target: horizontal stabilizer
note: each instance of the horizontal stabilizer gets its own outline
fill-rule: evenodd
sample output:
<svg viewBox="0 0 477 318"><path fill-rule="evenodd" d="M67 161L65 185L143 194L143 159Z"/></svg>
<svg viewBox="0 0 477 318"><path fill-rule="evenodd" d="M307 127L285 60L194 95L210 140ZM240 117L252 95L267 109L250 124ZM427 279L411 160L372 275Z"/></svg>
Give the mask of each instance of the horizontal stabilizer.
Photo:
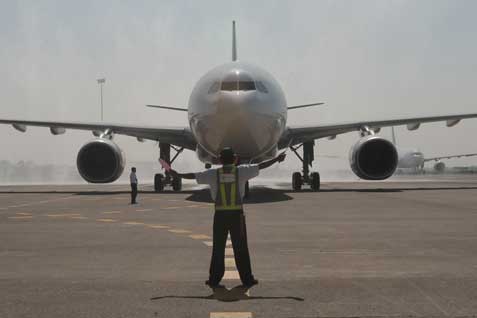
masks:
<svg viewBox="0 0 477 318"><path fill-rule="evenodd" d="M166 109L171 110L179 111L183 111L187 112L189 110L186 108L172 107L168 106L156 105L146 105L147 107L158 108Z"/></svg>
<svg viewBox="0 0 477 318"><path fill-rule="evenodd" d="M309 107L323 105L324 103L325 102L321 102L317 103L307 104L300 105L296 105L288 107L286 108L289 110L293 109Z"/></svg>

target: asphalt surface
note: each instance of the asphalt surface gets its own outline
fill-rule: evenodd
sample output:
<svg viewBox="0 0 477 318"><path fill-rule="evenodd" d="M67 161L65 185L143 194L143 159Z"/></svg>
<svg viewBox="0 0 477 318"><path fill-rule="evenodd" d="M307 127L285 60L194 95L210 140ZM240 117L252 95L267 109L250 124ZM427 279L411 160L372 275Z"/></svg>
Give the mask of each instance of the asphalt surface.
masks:
<svg viewBox="0 0 477 318"><path fill-rule="evenodd" d="M444 179L374 183L325 183L320 193L288 191L289 184L275 184L271 187L254 186L246 208L248 235L254 273L261 283L248 291L239 285L231 253L227 257L227 278L223 282L226 287L213 291L205 286L211 252L210 241L213 212L208 191L191 189L182 193L153 193L149 187L142 187L138 205L129 205L128 186L0 186L0 317L274 317L441 316L477 316L477 179L468 176L463 179Z"/></svg>

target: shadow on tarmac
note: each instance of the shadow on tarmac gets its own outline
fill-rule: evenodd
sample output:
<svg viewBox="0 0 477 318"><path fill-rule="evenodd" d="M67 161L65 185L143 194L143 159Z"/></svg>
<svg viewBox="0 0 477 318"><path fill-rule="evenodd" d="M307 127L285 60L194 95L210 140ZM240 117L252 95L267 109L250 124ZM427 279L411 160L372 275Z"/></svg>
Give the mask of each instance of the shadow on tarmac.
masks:
<svg viewBox="0 0 477 318"><path fill-rule="evenodd" d="M232 302L244 300L264 300L285 299L299 301L304 301L304 299L299 297L287 296L249 296L249 289L241 285L239 285L229 290L224 286L220 286L213 289L213 294L206 296L183 296L171 295L154 297L149 300L158 300L171 298L180 299L194 299L215 300L223 302Z"/></svg>
<svg viewBox="0 0 477 318"><path fill-rule="evenodd" d="M280 190L263 187L254 187L250 189L250 196L244 199L244 203L248 204L252 204L274 202L278 202L292 200L295 199L285 193L289 191ZM209 189L203 189L201 190L193 191L191 195L184 199L188 201L213 203L211 198Z"/></svg>
<svg viewBox="0 0 477 318"><path fill-rule="evenodd" d="M294 198L286 194L303 193L312 193L316 192L310 189L294 190L290 189L291 185L288 183L278 183L273 186L287 187L287 189L281 189L271 188L264 186L254 186L250 191L250 196L243 201L249 204L275 202L293 200ZM410 191L430 191L477 190L477 186L462 186L458 187L406 187L384 188L331 188L321 189L317 192L329 193L349 192L376 193L392 193ZM0 194L66 194L82 196L108 196L126 194L130 194L129 190L96 191L52 190L0 190ZM209 189L200 189L198 190L184 190L179 192L171 191L165 191L157 194L163 195L190 194L185 200L197 202L203 202L212 203ZM156 194L155 190L140 190L137 194Z"/></svg>

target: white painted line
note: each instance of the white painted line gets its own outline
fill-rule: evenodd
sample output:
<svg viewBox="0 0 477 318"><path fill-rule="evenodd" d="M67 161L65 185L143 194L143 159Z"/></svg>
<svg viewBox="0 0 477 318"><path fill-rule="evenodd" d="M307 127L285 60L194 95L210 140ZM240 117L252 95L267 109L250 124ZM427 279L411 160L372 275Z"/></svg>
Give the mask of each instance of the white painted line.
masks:
<svg viewBox="0 0 477 318"><path fill-rule="evenodd" d="M235 259L233 258L226 258L224 259L225 265L225 267L230 268L236 268Z"/></svg>
<svg viewBox="0 0 477 318"><path fill-rule="evenodd" d="M213 242L209 241L203 241L203 242L206 246L211 247L213 246Z"/></svg>
<svg viewBox="0 0 477 318"><path fill-rule="evenodd" d="M136 212L143 212L152 211L152 209L140 209L136 210Z"/></svg>
<svg viewBox="0 0 477 318"><path fill-rule="evenodd" d="M233 250L233 248L225 248L225 255L228 256L232 256L234 255Z"/></svg>
<svg viewBox="0 0 477 318"><path fill-rule="evenodd" d="M29 213L24 213L18 212L20 213L16 213L16 215L26 216L30 216L33 214Z"/></svg>
<svg viewBox="0 0 477 318"><path fill-rule="evenodd" d="M239 280L240 278L238 271L234 270L228 271L226 270L224 273L223 279L226 280Z"/></svg>
<svg viewBox="0 0 477 318"><path fill-rule="evenodd" d="M210 314L210 318L251 318L253 317L251 312L211 312Z"/></svg>
<svg viewBox="0 0 477 318"><path fill-rule="evenodd" d="M161 209L165 210L176 209L182 208L183 207L166 207Z"/></svg>
<svg viewBox="0 0 477 318"><path fill-rule="evenodd" d="M81 216L81 214L75 213L71 214L65 213L63 214L48 214L45 216L52 217L66 217Z"/></svg>
<svg viewBox="0 0 477 318"><path fill-rule="evenodd" d="M192 232L188 230L178 229L172 229L168 230L169 232L179 234L190 233Z"/></svg>
<svg viewBox="0 0 477 318"><path fill-rule="evenodd" d="M123 212L120 211L108 211L104 212L101 213L105 214L119 214Z"/></svg>
<svg viewBox="0 0 477 318"><path fill-rule="evenodd" d="M88 217L78 216L72 216L71 219L88 219Z"/></svg>
<svg viewBox="0 0 477 318"><path fill-rule="evenodd" d="M113 219L96 219L96 221L101 222L117 222L117 220Z"/></svg>
<svg viewBox="0 0 477 318"><path fill-rule="evenodd" d="M211 237L206 235L200 234L194 234L196 235L192 234L194 235L189 235L189 237L196 240L211 239Z"/></svg>

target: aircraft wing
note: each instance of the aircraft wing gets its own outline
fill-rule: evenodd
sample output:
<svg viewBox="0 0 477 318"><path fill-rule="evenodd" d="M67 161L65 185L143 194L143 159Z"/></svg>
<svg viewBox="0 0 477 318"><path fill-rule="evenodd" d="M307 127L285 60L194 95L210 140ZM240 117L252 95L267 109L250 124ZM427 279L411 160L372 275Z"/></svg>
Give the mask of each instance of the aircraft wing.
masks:
<svg viewBox="0 0 477 318"><path fill-rule="evenodd" d="M377 132L380 128L385 127L403 125L407 125L409 130L415 130L423 123L445 121L447 126L451 127L457 124L460 120L470 118L477 118L477 113L472 114L460 114L426 117L398 118L394 119L373 121L362 121L323 125L318 126L300 127L288 127L282 136L279 142L279 148L281 149L286 147L289 145L294 145L313 140L327 137L332 139L337 135L354 131L359 131L366 127Z"/></svg>
<svg viewBox="0 0 477 318"><path fill-rule="evenodd" d="M163 128L125 125L102 123L79 123L71 122L37 121L32 121L8 119L0 119L0 124L11 124L16 129L20 131L25 132L28 126L49 127L52 134L60 134L65 129L89 130L95 133L108 131L109 133L125 135L135 137L139 140L145 139L158 141L171 144L191 150L195 150L196 146L196 141L189 129L181 127L182 128Z"/></svg>
<svg viewBox="0 0 477 318"><path fill-rule="evenodd" d="M477 153L471 153L469 154L465 154L455 155L445 156L429 158L425 158L424 162L433 161L438 161L444 159L450 159L455 158L466 157L477 156Z"/></svg>

